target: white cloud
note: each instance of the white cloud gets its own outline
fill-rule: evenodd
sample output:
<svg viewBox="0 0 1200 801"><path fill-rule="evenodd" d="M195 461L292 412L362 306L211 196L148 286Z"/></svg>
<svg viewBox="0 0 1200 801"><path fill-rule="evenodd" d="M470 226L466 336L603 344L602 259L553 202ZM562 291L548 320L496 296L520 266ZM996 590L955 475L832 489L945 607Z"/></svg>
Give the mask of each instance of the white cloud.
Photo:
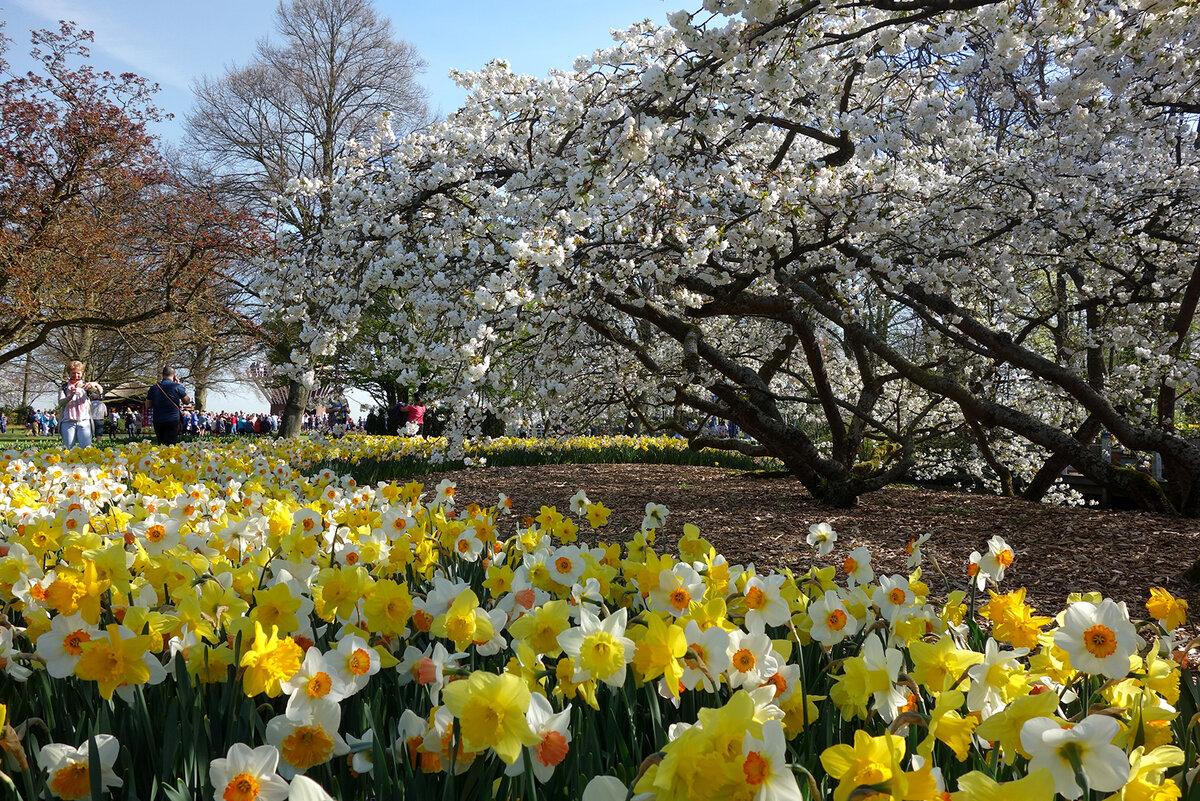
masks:
<svg viewBox="0 0 1200 801"><path fill-rule="evenodd" d="M78 0L8 0L26 13L44 20L48 27L56 27L58 20L70 20L95 33L95 41L91 46L92 52L120 62L134 72L163 86L189 90L191 76L181 65L177 43L154 35L155 30L162 30L162 19L152 19L156 14L155 4L138 4L149 7L136 10L129 8L129 4L82 2ZM129 24L135 18L145 24ZM10 37L17 32L9 30Z"/></svg>

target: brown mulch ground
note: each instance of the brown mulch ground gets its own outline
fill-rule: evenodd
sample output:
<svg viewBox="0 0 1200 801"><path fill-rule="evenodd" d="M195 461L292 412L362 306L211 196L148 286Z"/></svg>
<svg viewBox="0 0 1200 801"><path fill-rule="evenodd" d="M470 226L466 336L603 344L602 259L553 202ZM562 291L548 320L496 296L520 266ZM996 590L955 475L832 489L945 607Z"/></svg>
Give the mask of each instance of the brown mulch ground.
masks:
<svg viewBox="0 0 1200 801"><path fill-rule="evenodd" d="M1200 521L1133 511L1112 511L1052 506L999 497L893 487L864 496L853 510L839 510L819 505L795 478L749 475L720 468L664 465L555 465L530 467L504 467L449 472L423 477L428 490L447 477L455 482L457 504L494 505L501 491L513 500L514 517L537 514L542 504L553 505L567 515L568 499L579 489L613 510L609 525L596 535L584 521L579 537L589 542L626 540L640 525L648 501L666 505L671 512L655 546L660 550L671 550L686 523L694 523L730 562L804 570L814 564L840 564L847 551L864 544L870 551L876 575L905 572L904 547L911 539L927 531L925 579L933 592L941 597L947 589L966 588L965 570L971 550L985 551L988 538L999 533L1016 554L1002 589L1028 588L1027 600L1043 614L1057 614L1070 592L1095 590L1128 603L1131 616L1142 618L1151 587L1162 586L1190 603L1193 613L1200 613L1200 589L1179 576L1200 554ZM839 534L834 552L822 560L805 540L810 523L827 521ZM931 561L944 570L944 582Z"/></svg>

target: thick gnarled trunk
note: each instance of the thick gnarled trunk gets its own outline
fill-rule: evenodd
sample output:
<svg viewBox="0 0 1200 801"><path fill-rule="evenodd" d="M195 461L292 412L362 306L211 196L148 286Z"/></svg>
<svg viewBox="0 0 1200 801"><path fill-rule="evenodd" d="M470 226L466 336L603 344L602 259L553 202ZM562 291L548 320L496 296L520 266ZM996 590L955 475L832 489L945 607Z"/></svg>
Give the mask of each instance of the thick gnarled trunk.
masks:
<svg viewBox="0 0 1200 801"><path fill-rule="evenodd" d="M280 428L280 435L285 438L289 438L299 436L303 427L303 416L307 407L310 394L310 390L303 382L293 379L288 382L288 393L283 412Z"/></svg>

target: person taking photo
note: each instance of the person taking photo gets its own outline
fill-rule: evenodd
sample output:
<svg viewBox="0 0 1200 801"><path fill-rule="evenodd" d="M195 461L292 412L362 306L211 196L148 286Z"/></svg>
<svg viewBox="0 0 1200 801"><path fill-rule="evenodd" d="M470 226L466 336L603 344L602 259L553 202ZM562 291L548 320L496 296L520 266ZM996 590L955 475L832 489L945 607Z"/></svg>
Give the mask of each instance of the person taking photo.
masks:
<svg viewBox="0 0 1200 801"><path fill-rule="evenodd" d="M58 408L59 430L64 448L89 447L93 440L92 401L99 400L102 395L102 387L97 383L83 380L84 364L76 359L66 364L67 380L61 385L58 396Z"/></svg>

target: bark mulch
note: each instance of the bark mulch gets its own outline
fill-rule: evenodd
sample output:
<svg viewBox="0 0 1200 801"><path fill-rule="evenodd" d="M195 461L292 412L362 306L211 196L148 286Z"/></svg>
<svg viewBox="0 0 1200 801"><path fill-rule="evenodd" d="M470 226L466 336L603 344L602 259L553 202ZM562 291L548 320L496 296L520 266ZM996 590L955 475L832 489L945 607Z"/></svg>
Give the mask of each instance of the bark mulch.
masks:
<svg viewBox="0 0 1200 801"><path fill-rule="evenodd" d="M760 568L790 567L802 571L817 563L839 565L850 550L864 544L871 554L876 574L905 573L905 544L924 532L932 535L922 548L926 557L924 578L935 595L967 587L965 571L972 550L985 551L988 538L999 533L1011 546L1016 557L1000 589L1028 588L1027 600L1043 614L1057 614L1070 592L1097 591L1128 604L1131 616L1143 617L1150 588L1161 586L1190 603L1192 613L1200 613L1200 588L1180 576L1200 554L1200 521L1136 511L1115 511L1045 505L993 496L893 487L863 496L856 507L845 511L820 505L796 479L775 474L764 476L708 467L622 464L483 468L434 474L422 478L428 491L444 477L456 482L456 504L494 505L501 491L512 499L515 520L537 514L544 503L568 515L568 500L578 489L613 510L608 526L595 533L581 521L581 541L624 541L639 528L648 501L666 505L671 512L655 543L658 551L672 550L686 523L693 523L731 563L754 563ZM834 552L823 559L805 542L809 524L827 521L839 534Z"/></svg>

